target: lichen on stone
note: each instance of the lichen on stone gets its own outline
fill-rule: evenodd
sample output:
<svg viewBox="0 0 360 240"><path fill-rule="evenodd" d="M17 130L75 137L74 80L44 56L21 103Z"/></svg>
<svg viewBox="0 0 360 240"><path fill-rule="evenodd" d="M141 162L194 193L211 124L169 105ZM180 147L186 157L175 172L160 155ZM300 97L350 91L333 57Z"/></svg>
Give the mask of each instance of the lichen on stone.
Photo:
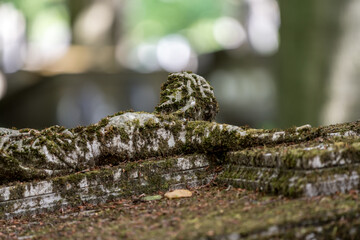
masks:
<svg viewBox="0 0 360 240"><path fill-rule="evenodd" d="M258 129L215 123L214 119L218 111L218 105L212 87L204 78L190 72L171 73L162 87L159 104L152 113L126 111L117 113L89 126L69 129L59 126L55 126L41 130L29 129L16 130L0 128L0 184L10 184L16 181L30 181L67 176L84 171L93 171L100 167L117 165L134 162L142 159L163 158L179 155L199 153L207 155L209 159L226 171L218 177L224 181L242 181L244 187L253 189L260 185L272 192L293 195L311 189L307 183L316 183L317 179L311 178L309 174L299 174L306 170L311 173L318 172L334 176L336 171L318 170L324 168L334 168L344 175L344 168L359 164L359 152L360 120L350 123L314 128L308 125L281 130L276 129L270 130ZM299 177L296 181L291 177L292 173Z"/></svg>
<svg viewBox="0 0 360 240"><path fill-rule="evenodd" d="M214 95L213 89L207 81L202 77L190 72L184 72L180 73L175 73L169 74L168 81L165 82L161 89L160 104L155 109L155 113L166 114L171 114L175 116L189 120L196 120L213 121L219 109L218 104Z"/></svg>

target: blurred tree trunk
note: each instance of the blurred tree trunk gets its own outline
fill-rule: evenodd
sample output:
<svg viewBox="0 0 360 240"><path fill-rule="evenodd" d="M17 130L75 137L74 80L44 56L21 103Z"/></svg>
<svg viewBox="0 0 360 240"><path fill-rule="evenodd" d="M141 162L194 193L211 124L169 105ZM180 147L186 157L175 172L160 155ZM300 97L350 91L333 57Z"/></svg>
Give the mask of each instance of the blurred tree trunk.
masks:
<svg viewBox="0 0 360 240"><path fill-rule="evenodd" d="M71 27L73 30L76 19L81 12L82 11L89 5L93 2L92 1L86 0L79 0L73 1L69 0L71 1L67 1L67 3L70 15Z"/></svg>
<svg viewBox="0 0 360 240"><path fill-rule="evenodd" d="M278 116L279 116L278 123L281 127L285 127L309 123L313 125L317 125L319 120L319 116L324 100L325 88L327 82L330 61L339 30L338 23L340 13L339 9L345 1L331 0L304 0L300 1L296 0L279 0L280 11L281 15L280 46L278 57Z"/></svg>
<svg viewBox="0 0 360 240"><path fill-rule="evenodd" d="M360 18L360 0L348 0L346 7L342 13L340 24L341 24L341 32L339 41L336 47L336 52L333 59L327 90L328 97L322 115L321 124L329 124L350 121L353 119L360 119L360 46L359 42L360 38L360 30L359 26Z"/></svg>

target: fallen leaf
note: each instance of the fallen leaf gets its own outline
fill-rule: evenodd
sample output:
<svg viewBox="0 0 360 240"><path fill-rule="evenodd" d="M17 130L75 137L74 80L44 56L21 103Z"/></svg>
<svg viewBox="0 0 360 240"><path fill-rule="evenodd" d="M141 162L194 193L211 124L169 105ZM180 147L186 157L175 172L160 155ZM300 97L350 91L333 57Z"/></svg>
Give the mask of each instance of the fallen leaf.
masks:
<svg viewBox="0 0 360 240"><path fill-rule="evenodd" d="M152 196L146 196L142 198L141 199L141 200L146 201L160 200L162 197L161 195L154 195Z"/></svg>
<svg viewBox="0 0 360 240"><path fill-rule="evenodd" d="M190 197L192 196L192 192L188 190L184 189L179 189L169 192L165 193L165 195L164 196L169 199L173 199L180 198Z"/></svg>

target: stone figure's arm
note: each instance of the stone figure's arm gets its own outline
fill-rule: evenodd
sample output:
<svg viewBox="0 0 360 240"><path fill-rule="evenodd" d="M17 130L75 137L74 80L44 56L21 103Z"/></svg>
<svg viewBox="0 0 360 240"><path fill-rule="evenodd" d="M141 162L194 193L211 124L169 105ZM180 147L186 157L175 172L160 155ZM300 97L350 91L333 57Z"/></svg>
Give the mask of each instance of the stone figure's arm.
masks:
<svg viewBox="0 0 360 240"><path fill-rule="evenodd" d="M271 130L260 130L240 127L212 122L218 110L218 106L211 87L203 78L194 74L184 72L169 75L169 79L162 87L160 103L156 108L154 113L132 112L122 112L105 118L93 125L68 129L63 127L55 126L40 131L31 129L12 130L0 128L0 184L18 180L44 179L48 177L67 174L98 166L148 158L191 153L195 152L220 154L229 151L238 150L248 147L268 144L268 145L286 142L297 142L314 138L332 133L344 132L338 127L312 128L308 126L281 131ZM360 133L359 124L351 129Z"/></svg>
<svg viewBox="0 0 360 240"><path fill-rule="evenodd" d="M71 129L56 126L40 131L31 129L13 130L2 130L0 140L0 182L19 180L26 180L36 178L45 178L49 176L63 175L69 173L108 164L116 164L120 162L146 158L198 152L217 152L240 148L246 145L245 142L251 138L244 129L238 127L206 121L189 121L168 115L128 112L105 118L98 123L90 126Z"/></svg>

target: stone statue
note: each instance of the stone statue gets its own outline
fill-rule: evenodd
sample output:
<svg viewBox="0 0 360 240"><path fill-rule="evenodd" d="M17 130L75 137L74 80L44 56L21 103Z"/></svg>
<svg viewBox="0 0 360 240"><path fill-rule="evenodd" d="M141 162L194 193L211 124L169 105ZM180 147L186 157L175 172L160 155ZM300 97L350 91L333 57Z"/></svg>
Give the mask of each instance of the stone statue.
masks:
<svg viewBox="0 0 360 240"><path fill-rule="evenodd" d="M58 126L54 126L43 130L25 129L16 130L0 128L0 184L16 181L27 181L65 175L105 165L116 165L121 162L158 157L174 156L181 154L203 153L214 155L220 162L225 153L251 147L264 145L271 146L281 143L297 143L321 137L346 134L342 126L331 126L319 128L312 128L308 125L283 131L273 130L252 129L247 127L240 127L213 122L218 110L218 105L212 88L204 78L193 73L183 72L169 74L168 80L163 85L161 91L160 102L153 113L137 112L120 112L105 118L93 125L68 129ZM360 131L358 121L351 131L358 136Z"/></svg>
<svg viewBox="0 0 360 240"><path fill-rule="evenodd" d="M40 131L32 129L26 129L16 130L0 128L0 183L18 180L30 180L36 178L45 178L51 176L61 175L109 163L116 164L117 161L130 161L135 159L172 154L178 154L188 148L193 148L189 143L196 139L186 140L186 134L189 130L188 121L213 121L218 110L218 104L214 96L212 88L205 79L195 74L184 72L171 74L162 88L160 103L154 113L134 112L121 112L103 119L98 123L90 126L71 129L55 126Z"/></svg>

